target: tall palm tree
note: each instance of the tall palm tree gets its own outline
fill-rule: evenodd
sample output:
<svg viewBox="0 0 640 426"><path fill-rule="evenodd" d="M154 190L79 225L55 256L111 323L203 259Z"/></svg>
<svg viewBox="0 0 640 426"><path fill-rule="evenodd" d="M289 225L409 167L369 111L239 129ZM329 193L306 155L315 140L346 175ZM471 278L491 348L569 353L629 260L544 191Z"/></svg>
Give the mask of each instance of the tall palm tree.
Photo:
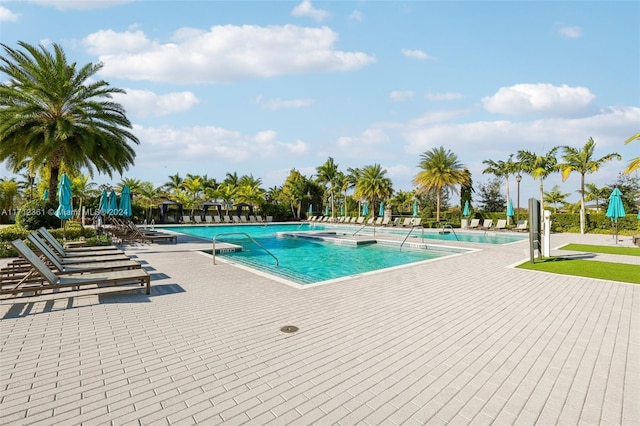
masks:
<svg viewBox="0 0 640 426"><path fill-rule="evenodd" d="M592 183L585 183L585 201L596 201L596 211L600 211L600 200L605 200L610 192L610 188L606 187L599 188L596 184Z"/></svg>
<svg viewBox="0 0 640 426"><path fill-rule="evenodd" d="M182 184L182 188L187 195L188 201L187 203L191 210L189 215L193 216L195 208L202 202L201 194L204 189L202 182L200 177L190 177L185 179Z"/></svg>
<svg viewBox="0 0 640 426"><path fill-rule="evenodd" d="M557 170L557 162L556 153L560 147L554 147L543 155L538 155L532 152L524 150L519 151L517 155L522 171L530 175L535 179L539 179L540 201L540 218L542 219L544 215L544 192L543 185L544 179Z"/></svg>
<svg viewBox="0 0 640 426"><path fill-rule="evenodd" d="M419 165L422 170L414 177L413 184L417 186L417 193L424 193L434 190L436 194L436 221L440 221L441 194L443 188L448 188L457 193L456 185L466 185L469 181L470 175L465 172L464 165L460 163L456 155L443 147L439 147L423 153Z"/></svg>
<svg viewBox="0 0 640 426"><path fill-rule="evenodd" d="M624 171L625 174L629 174L636 170L640 169L640 157L635 157L637 158L632 159L627 167ZM640 141L640 133L637 133L625 141L625 144L628 144L635 140Z"/></svg>
<svg viewBox="0 0 640 426"><path fill-rule="evenodd" d="M310 184L308 179L298 171L294 169L292 169L283 186L282 191L282 199L289 204L293 215L297 218L301 218L302 202L307 197L307 194L310 190Z"/></svg>
<svg viewBox="0 0 640 426"><path fill-rule="evenodd" d="M14 200L18 197L19 193L19 183L13 178L9 179L5 178L0 178L0 210L10 211L15 208Z"/></svg>
<svg viewBox="0 0 640 426"><path fill-rule="evenodd" d="M382 168L380 164L374 164L363 167L355 187L354 196L358 198L363 198L370 201L372 206L371 213L375 218L376 212L376 204L392 196L393 192L392 182L390 178L386 177L387 170Z"/></svg>
<svg viewBox="0 0 640 426"><path fill-rule="evenodd" d="M236 172L231 173L227 172L225 178L223 182L228 185L233 185L231 186L237 187L239 184L240 178Z"/></svg>
<svg viewBox="0 0 640 426"><path fill-rule="evenodd" d="M562 163L557 165L562 174L563 181L566 181L570 174L575 171L581 175L580 189L579 190L581 198L580 219L580 226L581 234L585 234L585 175L596 172L605 163L614 159L621 160L622 157L616 153L610 153L598 159L593 158L596 144L592 137L585 144L581 149L574 148L569 146L563 146Z"/></svg>
<svg viewBox="0 0 640 426"><path fill-rule="evenodd" d="M548 203L553 204L554 208L554 213L557 213L557 203L564 203L566 198L571 194L567 193L562 193L559 185L555 185L550 192L544 192L545 201Z"/></svg>
<svg viewBox="0 0 640 426"><path fill-rule="evenodd" d="M178 192L182 187L182 186L184 179L178 175L180 174L178 173L174 175L169 176L169 181L166 182L163 186L166 190L167 192L174 193Z"/></svg>
<svg viewBox="0 0 640 426"><path fill-rule="evenodd" d="M77 199L79 203L78 206L78 211L82 213L83 207L83 203L86 198L98 196L99 192L98 187L96 183L90 181L90 177L87 173L87 175L82 175L76 176L71 179L72 185L72 191L73 197ZM81 225L84 226L84 223Z"/></svg>
<svg viewBox="0 0 640 426"><path fill-rule="evenodd" d="M157 205L163 195L163 191L162 187L154 187L152 183L153 182L145 181L140 184L137 194L138 194L137 201L141 206L147 210L147 219L150 223L152 219L152 211L153 207Z"/></svg>
<svg viewBox="0 0 640 426"><path fill-rule="evenodd" d="M237 190L236 186L226 182L219 185L217 195L224 201L225 207L225 211L228 216L229 213L229 206L232 202L236 196Z"/></svg>
<svg viewBox="0 0 640 426"><path fill-rule="evenodd" d="M335 197L335 190L337 186L338 170L338 166L330 156L323 165L316 167L317 176L316 181L323 186L331 202L331 216L334 217ZM328 190L326 189L328 184Z"/></svg>
<svg viewBox="0 0 640 426"><path fill-rule="evenodd" d="M494 175L499 179L504 178L506 186L506 199L510 201L510 194L509 177L516 174L518 165L512 159L514 154L510 154L507 161L500 160L496 162L492 160L485 160L482 162L488 166L482 173L485 174L490 173ZM511 217L507 216L507 224L511 223L510 222L510 218Z"/></svg>
<svg viewBox="0 0 640 426"><path fill-rule="evenodd" d="M137 137L129 131L132 127L121 105L111 100L112 94L125 93L120 89L111 87L104 80L95 80L95 76L104 65L89 63L79 68L75 63L69 64L61 46L53 44L53 52L48 51L44 45L37 47L24 42L17 43L24 50L15 50L2 43L5 53L0 58L0 71L8 77L0 85L0 161L7 160L8 165L14 168L27 159L37 164L46 164L50 171L49 184L49 200L53 202L56 198L59 175L63 165L69 171L87 168L91 176L94 168L99 172L112 176L113 171L121 173L134 163L135 153L129 142L139 143Z"/></svg>

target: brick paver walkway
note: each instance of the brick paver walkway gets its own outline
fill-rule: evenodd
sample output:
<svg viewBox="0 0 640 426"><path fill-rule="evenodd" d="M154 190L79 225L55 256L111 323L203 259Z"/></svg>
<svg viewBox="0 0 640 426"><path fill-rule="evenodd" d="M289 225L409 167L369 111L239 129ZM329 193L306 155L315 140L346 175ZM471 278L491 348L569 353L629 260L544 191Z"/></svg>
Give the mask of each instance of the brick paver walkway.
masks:
<svg viewBox="0 0 640 426"><path fill-rule="evenodd" d="M0 301L0 424L231 424L318 425L529 424L640 425L640 285L545 274L508 267L528 258L526 242L481 250L461 256L301 290L223 263L213 266L210 258L191 250L203 245L181 239L181 244L131 247L127 253L143 261L153 276L151 296L140 290L114 289ZM553 235L553 247L569 241L612 245L609 236ZM286 325L296 325L300 331L288 335L279 330Z"/></svg>

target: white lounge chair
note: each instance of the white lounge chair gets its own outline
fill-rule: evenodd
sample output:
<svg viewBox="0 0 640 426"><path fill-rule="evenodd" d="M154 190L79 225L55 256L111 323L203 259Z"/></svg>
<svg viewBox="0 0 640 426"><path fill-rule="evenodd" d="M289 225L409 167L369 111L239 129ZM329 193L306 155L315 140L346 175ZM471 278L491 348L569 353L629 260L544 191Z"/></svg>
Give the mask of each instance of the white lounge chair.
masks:
<svg viewBox="0 0 640 426"><path fill-rule="evenodd" d="M520 232L524 232L528 231L528 221L526 220L520 220L519 222L518 220L517 226L513 229L516 231Z"/></svg>
<svg viewBox="0 0 640 426"><path fill-rule="evenodd" d="M194 223L189 215L183 215L182 220L183 223L186 224L190 224Z"/></svg>
<svg viewBox="0 0 640 426"><path fill-rule="evenodd" d="M480 219L475 218L470 220L468 227L470 229L476 229L479 227L480 223Z"/></svg>
<svg viewBox="0 0 640 426"><path fill-rule="evenodd" d="M197 215L192 219L194 219L194 223L196 224L200 224L202 223L202 219L201 216Z"/></svg>
<svg viewBox="0 0 640 426"><path fill-rule="evenodd" d="M500 230L505 230L506 228L506 219L499 219L495 225L492 229L497 231Z"/></svg>

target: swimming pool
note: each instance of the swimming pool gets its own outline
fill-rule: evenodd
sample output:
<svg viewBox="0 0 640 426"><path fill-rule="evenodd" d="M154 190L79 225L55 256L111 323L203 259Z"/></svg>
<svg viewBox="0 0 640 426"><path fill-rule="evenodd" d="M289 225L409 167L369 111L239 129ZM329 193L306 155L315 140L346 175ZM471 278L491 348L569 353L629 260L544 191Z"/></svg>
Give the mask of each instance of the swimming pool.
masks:
<svg viewBox="0 0 640 426"><path fill-rule="evenodd" d="M242 251L229 253L216 254L216 258L222 257L226 260L303 285L309 285L395 267L427 261L442 257L464 253L467 250L447 247L428 247L415 241L400 250L398 242L383 242L357 245L332 244L321 240L291 237L283 234L322 228L306 224L273 224L268 226L260 225L220 226L193 226L165 227L163 229L211 240L216 236L216 241L242 246ZM279 263L277 267L274 258L243 235L221 235L233 233L246 233L275 256Z"/></svg>

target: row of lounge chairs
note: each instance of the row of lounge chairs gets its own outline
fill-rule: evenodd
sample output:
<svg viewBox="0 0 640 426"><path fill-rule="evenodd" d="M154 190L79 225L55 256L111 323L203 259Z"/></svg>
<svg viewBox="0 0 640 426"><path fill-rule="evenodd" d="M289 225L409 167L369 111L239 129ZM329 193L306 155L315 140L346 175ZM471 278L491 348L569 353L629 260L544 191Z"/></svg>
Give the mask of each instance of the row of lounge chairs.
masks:
<svg viewBox="0 0 640 426"><path fill-rule="evenodd" d="M399 217L392 221L390 217L383 217L381 216L377 218L372 217L367 220L364 216L354 217L340 217L318 216L312 216L306 221L311 222L323 222L332 223L355 224L376 226L395 227L413 227L420 226L421 222L421 218L416 218L412 217L403 219Z"/></svg>
<svg viewBox="0 0 640 426"><path fill-rule="evenodd" d="M258 223L273 222L273 216L267 216L264 218L260 215L251 215L247 216L241 215L226 215L222 216L214 215L215 216L207 215L203 218L197 215L192 218L188 215L184 215L182 219L182 223L187 224L219 224L224 223L228 224L235 223Z"/></svg>
<svg viewBox="0 0 640 426"><path fill-rule="evenodd" d="M468 223L467 229L493 230L496 231L507 230L507 219L499 219L496 224L493 224L493 219L485 219L481 225L480 223L480 219L474 218ZM517 231L523 232L528 231L528 220L520 220L517 224L512 230Z"/></svg>
<svg viewBox="0 0 640 426"><path fill-rule="evenodd" d="M151 243L168 242L177 243L177 236L173 234L164 233L153 230L151 230L140 228L130 221L123 221L113 217L112 224L107 230L107 231L115 241L122 243L130 242Z"/></svg>
<svg viewBox="0 0 640 426"><path fill-rule="evenodd" d="M17 239L10 243L20 256L0 270L0 295L38 295L44 290L79 289L86 286L99 287L106 285L139 285L145 287L146 294L150 294L150 276L140 263L132 259L115 245L105 246L66 248L43 227L27 236L27 242Z"/></svg>

